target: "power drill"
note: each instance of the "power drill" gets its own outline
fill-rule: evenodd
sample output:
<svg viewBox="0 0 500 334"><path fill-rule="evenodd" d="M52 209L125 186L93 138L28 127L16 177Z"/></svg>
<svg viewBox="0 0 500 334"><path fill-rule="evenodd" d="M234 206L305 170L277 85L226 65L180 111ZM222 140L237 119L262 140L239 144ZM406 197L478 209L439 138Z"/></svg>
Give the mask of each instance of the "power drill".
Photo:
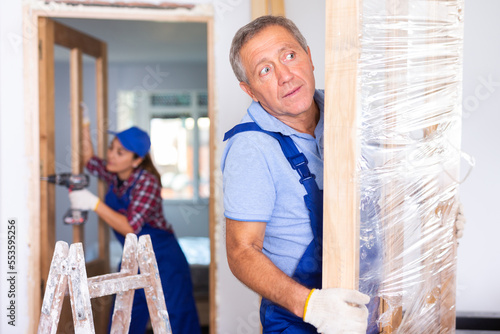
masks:
<svg viewBox="0 0 500 334"><path fill-rule="evenodd" d="M80 190L89 186L90 180L89 176L85 174L60 173L61 174L54 174L47 177L41 177L41 180L45 180L51 183L67 187L70 191L75 190ZM87 220L88 215L88 211L84 211L77 209L72 209L70 208L64 216L63 220L65 224L73 225L77 225L82 224Z"/></svg>

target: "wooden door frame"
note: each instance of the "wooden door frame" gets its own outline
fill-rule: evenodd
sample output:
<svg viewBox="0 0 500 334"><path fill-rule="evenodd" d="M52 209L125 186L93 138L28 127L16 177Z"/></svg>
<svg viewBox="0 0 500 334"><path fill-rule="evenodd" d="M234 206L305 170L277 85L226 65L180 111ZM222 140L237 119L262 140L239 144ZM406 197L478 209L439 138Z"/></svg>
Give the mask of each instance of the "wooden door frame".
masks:
<svg viewBox="0 0 500 334"><path fill-rule="evenodd" d="M207 24L207 66L208 80L207 84L208 98L208 115L211 120L210 129L210 190L209 213L209 230L211 259L209 272L210 333L216 333L216 314L215 291L216 266L215 257L215 226L216 222L215 211L217 205L215 178L215 123L216 117L214 105L215 94L214 33L214 12L211 5L196 5L190 10L129 8L125 8L106 6L74 6L50 3L35 3L23 5L23 26L24 104L26 119L25 125L26 141L26 151L31 158L28 195L30 225L28 239L30 251L28 271L29 278L28 292L29 298L28 313L30 321L29 332L35 333L40 315L42 296L40 286L41 277L39 253L41 249L40 236L40 198L41 194L40 187L40 131L39 98L38 47L39 17L121 20L135 20L169 22L197 22Z"/></svg>
<svg viewBox="0 0 500 334"><path fill-rule="evenodd" d="M83 53L95 58L96 82L96 108L98 136L97 141L97 155L104 156L107 146L107 46L104 42L44 16L39 16L37 21L39 28L38 40L39 46L39 85L40 97L39 101L40 133L40 172L42 176L47 176L55 173L55 80L54 46L58 45L70 50L70 103L71 125L71 173L76 174L82 173L84 168L81 152L82 105L83 99ZM40 279L43 295L50 268L56 240L55 201L54 193L56 185L41 182L40 187L41 196L40 201ZM98 258L85 264L90 277L109 273L109 229L103 219L98 220ZM106 330L108 321L107 311L111 307L112 301L109 296L92 303L93 307L97 307L105 312L95 311L94 319L95 325L98 331ZM80 242L84 244L84 225L73 225L72 243ZM71 323L71 310L68 305L62 309L60 326L65 326L67 322ZM105 194L105 182L98 181L98 195L102 198Z"/></svg>

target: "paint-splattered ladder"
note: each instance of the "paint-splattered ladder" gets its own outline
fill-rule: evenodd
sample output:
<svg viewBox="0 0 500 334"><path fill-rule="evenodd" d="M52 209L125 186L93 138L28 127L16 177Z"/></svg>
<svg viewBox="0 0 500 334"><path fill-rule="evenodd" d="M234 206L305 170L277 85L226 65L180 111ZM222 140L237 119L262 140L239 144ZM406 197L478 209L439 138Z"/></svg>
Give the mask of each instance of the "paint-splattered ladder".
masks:
<svg viewBox="0 0 500 334"><path fill-rule="evenodd" d="M138 243L136 234L127 234L122 257L121 272L87 278L83 248L81 243L72 244L69 248L66 242L60 241L56 243L42 306L41 315L38 329L38 333L56 333L65 294L69 292L75 330L75 334L86 333L95 333L90 299L113 294L117 294L112 319L111 333L128 333L131 317L131 312L134 293L136 289L144 288L153 329L155 333L172 333L160 279L156 260L149 235L140 236ZM141 273L137 274L139 267Z"/></svg>

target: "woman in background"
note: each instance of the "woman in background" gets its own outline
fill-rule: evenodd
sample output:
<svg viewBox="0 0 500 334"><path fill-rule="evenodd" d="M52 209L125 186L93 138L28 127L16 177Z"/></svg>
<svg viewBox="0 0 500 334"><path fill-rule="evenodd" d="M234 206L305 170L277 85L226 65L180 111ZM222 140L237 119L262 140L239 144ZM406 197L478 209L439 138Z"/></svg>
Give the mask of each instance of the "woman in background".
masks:
<svg viewBox="0 0 500 334"><path fill-rule="evenodd" d="M176 239L171 226L163 217L160 176L153 164L149 153L150 139L147 133L137 127L133 127L117 133L112 132L115 136L107 151L107 159L103 160L95 156L90 136L89 126L85 126L83 133L83 157L88 171L108 184L108 191L103 201L86 189L70 192L71 208L83 210L94 210L113 230L123 247L126 234L134 233L138 236L150 234L157 262L168 312L173 333L178 334L183 333L190 334L201 333L192 290L190 271L187 261ZM144 290L140 289L135 292L129 333L145 333L149 316Z"/></svg>

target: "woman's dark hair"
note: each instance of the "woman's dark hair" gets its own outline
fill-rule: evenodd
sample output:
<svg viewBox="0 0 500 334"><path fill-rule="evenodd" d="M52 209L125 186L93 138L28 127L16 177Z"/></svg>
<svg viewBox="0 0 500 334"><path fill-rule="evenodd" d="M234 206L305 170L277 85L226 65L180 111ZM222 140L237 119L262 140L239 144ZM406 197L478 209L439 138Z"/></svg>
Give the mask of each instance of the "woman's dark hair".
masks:
<svg viewBox="0 0 500 334"><path fill-rule="evenodd" d="M146 170L155 176L161 184L161 178L160 174L154 165L149 152L144 157L142 162L141 163L138 167L140 167ZM134 153L134 159L139 158L139 156L138 155Z"/></svg>

